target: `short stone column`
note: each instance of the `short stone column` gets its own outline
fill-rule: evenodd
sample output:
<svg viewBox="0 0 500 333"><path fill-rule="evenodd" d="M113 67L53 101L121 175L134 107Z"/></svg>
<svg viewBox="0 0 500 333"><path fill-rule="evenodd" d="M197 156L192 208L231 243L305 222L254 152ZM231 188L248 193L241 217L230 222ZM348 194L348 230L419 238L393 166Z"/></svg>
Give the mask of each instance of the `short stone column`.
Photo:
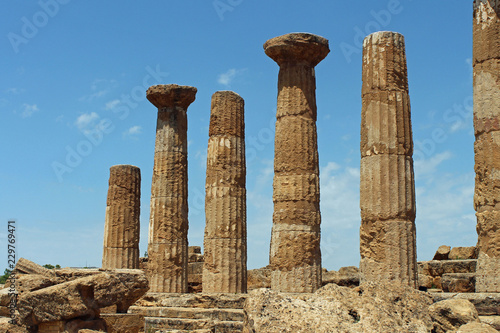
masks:
<svg viewBox="0 0 500 333"><path fill-rule="evenodd" d="M360 240L360 281L390 281L397 282L417 288L416 241L415 219L416 211L413 160L413 148L407 73L404 36L398 33L385 31L371 34L365 38L363 48L363 67L361 137L360 199L361 217Z"/></svg>
<svg viewBox="0 0 500 333"><path fill-rule="evenodd" d="M104 244L102 264L102 268L107 269L139 269L139 263L140 216L140 196L141 176L139 167L129 165L115 165L110 168L110 172L105 219Z"/></svg>
<svg viewBox="0 0 500 333"><path fill-rule="evenodd" d="M268 40L264 45L265 53L279 65L277 114L275 144L273 193L274 210L270 255L270 264L272 269L271 282L272 289L282 292L313 292L321 286L320 216L319 175L316 122L317 118L315 66L329 54L328 40L319 36L303 33L292 33Z"/></svg>
<svg viewBox="0 0 500 333"><path fill-rule="evenodd" d="M152 182L151 208L148 243L148 267L150 287L150 292L184 293L188 292L187 275L188 253L188 242L187 238L188 226L188 205L187 196L188 192L187 155L187 108L195 99L197 89L193 87L173 85L157 85L150 87L147 91L147 99L158 108L154 164Z"/></svg>
<svg viewBox="0 0 500 333"><path fill-rule="evenodd" d="M473 30L473 73L474 119L475 141L474 147L475 153L475 170L476 174L474 202L477 217L478 249L478 261L476 273L476 292L500 292L500 130L500 0L474 0Z"/></svg>
<svg viewBox="0 0 500 333"><path fill-rule="evenodd" d="M206 215L206 224L204 242L203 293L245 293L247 289L247 250L246 227L246 180L245 147L244 100L236 93L229 91L218 91L212 97L207 160L206 189L205 211Z"/></svg>

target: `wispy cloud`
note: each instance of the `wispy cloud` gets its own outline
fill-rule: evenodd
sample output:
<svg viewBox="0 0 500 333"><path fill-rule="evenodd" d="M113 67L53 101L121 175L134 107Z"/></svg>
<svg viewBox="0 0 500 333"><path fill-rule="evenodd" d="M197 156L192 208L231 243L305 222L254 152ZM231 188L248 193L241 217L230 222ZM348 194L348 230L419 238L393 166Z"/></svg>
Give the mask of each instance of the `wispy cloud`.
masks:
<svg viewBox="0 0 500 333"><path fill-rule="evenodd" d="M108 94L115 85L116 87L116 81L114 80L101 79L97 79L92 82L90 87L91 93L87 95L83 96L79 98L79 101L90 102L91 102L96 99L100 98Z"/></svg>
<svg viewBox="0 0 500 333"><path fill-rule="evenodd" d="M428 178L429 176L433 178L436 174L438 166L443 162L452 158L453 156L450 151L446 151L441 153L437 153L426 159L415 161L415 173L417 177Z"/></svg>
<svg viewBox="0 0 500 333"><path fill-rule="evenodd" d="M217 82L225 86L230 86L233 81L237 76L242 74L246 69L236 69L232 68L234 69L229 69L227 72L223 73L218 76Z"/></svg>
<svg viewBox="0 0 500 333"><path fill-rule="evenodd" d="M135 136L141 133L142 133L142 127L137 125L131 127L122 134L125 136L129 136L127 137L134 136Z"/></svg>
<svg viewBox="0 0 500 333"><path fill-rule="evenodd" d="M75 124L79 130L85 133L86 132L95 127L100 117L99 116L96 112L93 112L89 113L85 113L79 116L75 122Z"/></svg>
<svg viewBox="0 0 500 333"><path fill-rule="evenodd" d="M24 92L26 90L19 88L18 88L12 87L14 88L9 88L4 91L8 94L14 95L18 95Z"/></svg>
<svg viewBox="0 0 500 333"><path fill-rule="evenodd" d="M37 105L35 104L30 105L25 103L22 107L22 112L21 114L22 118L27 118L31 117L34 113L39 111L39 109Z"/></svg>
<svg viewBox="0 0 500 333"><path fill-rule="evenodd" d="M110 101L105 104L105 110L112 110L116 108L120 103L120 100L116 99L111 101Z"/></svg>

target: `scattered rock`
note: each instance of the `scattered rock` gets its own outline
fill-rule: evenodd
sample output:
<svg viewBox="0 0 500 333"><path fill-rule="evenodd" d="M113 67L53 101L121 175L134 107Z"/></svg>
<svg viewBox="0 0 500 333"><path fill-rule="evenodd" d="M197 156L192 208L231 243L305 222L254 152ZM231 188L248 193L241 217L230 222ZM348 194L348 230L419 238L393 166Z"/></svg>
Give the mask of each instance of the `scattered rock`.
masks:
<svg viewBox="0 0 500 333"><path fill-rule="evenodd" d="M51 322L61 320L67 320L80 317L97 318L99 314L99 308L107 307L116 304L119 312L125 311L148 290L148 282L143 271L138 270L122 270L105 271L98 274L81 278L20 295L18 302L18 308L21 314L22 323L28 326L32 326L44 322Z"/></svg>
<svg viewBox="0 0 500 333"><path fill-rule="evenodd" d="M359 269L353 265L348 267L344 267L340 268L338 272L336 271L331 271L323 272L322 277L323 286L329 283L334 283L340 286L351 287L355 287L359 286L360 282L360 278Z"/></svg>
<svg viewBox="0 0 500 333"><path fill-rule="evenodd" d="M247 289L248 291L260 288L271 288L271 269L267 266L259 269L248 270L247 275Z"/></svg>
<svg viewBox="0 0 500 333"><path fill-rule="evenodd" d="M450 273L448 274L444 274L441 279L442 283L442 288L444 292L472 293L475 291L475 273Z"/></svg>
<svg viewBox="0 0 500 333"><path fill-rule="evenodd" d="M433 332L438 333L444 333L456 330L461 326L471 322L479 322L477 310L470 301L462 299L449 299L432 304L429 308L430 314L434 322L434 328Z"/></svg>
<svg viewBox="0 0 500 333"><path fill-rule="evenodd" d="M105 314L107 315L102 315L102 319L106 322L107 333L137 333L144 330L144 316L139 314Z"/></svg>
<svg viewBox="0 0 500 333"><path fill-rule="evenodd" d="M457 333L497 333L498 331L487 324L475 322L473 322L461 326L458 330Z"/></svg>
<svg viewBox="0 0 500 333"><path fill-rule="evenodd" d="M434 284L434 278L430 276L422 274L418 274L418 284L419 288L422 287L429 289L433 288Z"/></svg>
<svg viewBox="0 0 500 333"><path fill-rule="evenodd" d="M245 305L244 333L263 332L270 333L279 332L313 332L317 333L328 332L430 332L432 324L428 309L433 300L427 293L423 293L411 288L394 284L385 284L367 283L355 288L350 288L329 284L312 294L292 294L280 293L267 289L260 289L250 292Z"/></svg>
<svg viewBox="0 0 500 333"><path fill-rule="evenodd" d="M476 259L477 259L476 248L476 247L472 246L474 247L456 247L452 248L449 254L449 259L454 260Z"/></svg>
<svg viewBox="0 0 500 333"><path fill-rule="evenodd" d="M18 274L35 274L44 276L50 278L55 278L55 274L53 270L48 269L31 261L24 258L20 258L17 262L14 271Z"/></svg>
<svg viewBox="0 0 500 333"><path fill-rule="evenodd" d="M106 326L106 322L102 319L86 320L78 319L73 320L69 321L65 324L65 329L67 333L78 333L84 330L95 332L107 332Z"/></svg>
<svg viewBox="0 0 500 333"><path fill-rule="evenodd" d="M439 247L434 256L432 260L446 260L449 258L449 254L451 249L451 247L446 245L443 245Z"/></svg>
<svg viewBox="0 0 500 333"><path fill-rule="evenodd" d="M25 328L17 325L9 324L10 318L0 318L0 332L3 333L28 333L28 330Z"/></svg>
<svg viewBox="0 0 500 333"><path fill-rule="evenodd" d="M19 275L16 280L16 289L20 294L28 292L34 291L48 287L56 284L60 281L55 277L49 278L45 276L36 274L28 274L24 275Z"/></svg>

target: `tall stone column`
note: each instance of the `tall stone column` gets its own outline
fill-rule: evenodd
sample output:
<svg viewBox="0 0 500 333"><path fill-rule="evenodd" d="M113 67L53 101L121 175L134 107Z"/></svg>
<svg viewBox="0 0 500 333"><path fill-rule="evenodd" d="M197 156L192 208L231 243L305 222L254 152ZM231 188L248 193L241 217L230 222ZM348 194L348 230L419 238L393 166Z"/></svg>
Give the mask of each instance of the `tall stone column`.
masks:
<svg viewBox="0 0 500 333"><path fill-rule="evenodd" d="M139 263L140 214L140 196L141 176L139 167L129 165L115 165L110 168L110 174L105 217L104 243L102 264L102 268L107 269L139 269Z"/></svg>
<svg viewBox="0 0 500 333"><path fill-rule="evenodd" d="M245 293L247 289L247 265L246 212L246 179L244 123L244 100L236 93L229 91L218 91L212 97L207 160L206 191L205 209L206 215L206 223L204 243L203 293Z"/></svg>
<svg viewBox="0 0 500 333"><path fill-rule="evenodd" d="M413 148L407 73L404 36L398 33L384 31L371 34L365 38L363 52L362 114L361 125L361 137L360 202L361 214L360 245L361 263L360 261L361 281L393 281L417 288L416 243L415 218L416 214L413 162Z"/></svg>
<svg viewBox="0 0 500 333"><path fill-rule="evenodd" d="M147 99L158 108L154 164L152 182L151 210L148 243L148 265L150 288L150 292L184 293L188 291L187 279L188 247L187 233L188 229L188 215L187 186L188 181L187 168L187 108L195 99L197 89L193 87L173 85L158 85L150 87L147 91Z"/></svg>
<svg viewBox="0 0 500 333"><path fill-rule="evenodd" d="M316 125L317 111L315 91L316 85L314 67L329 54L328 40L319 36L303 33L292 33L268 40L264 45L265 53L279 65L277 114L275 144L273 195L274 209L270 256L270 264L272 268L271 283L272 289L283 292L313 292L321 286L320 215L319 198L319 174Z"/></svg>
<svg viewBox="0 0 500 333"><path fill-rule="evenodd" d="M475 160L475 170L476 174L474 202L477 219L478 247L479 252L476 276L476 292L500 292L500 17L500 0L474 0L473 34L473 71L474 83L473 94L474 98Z"/></svg>

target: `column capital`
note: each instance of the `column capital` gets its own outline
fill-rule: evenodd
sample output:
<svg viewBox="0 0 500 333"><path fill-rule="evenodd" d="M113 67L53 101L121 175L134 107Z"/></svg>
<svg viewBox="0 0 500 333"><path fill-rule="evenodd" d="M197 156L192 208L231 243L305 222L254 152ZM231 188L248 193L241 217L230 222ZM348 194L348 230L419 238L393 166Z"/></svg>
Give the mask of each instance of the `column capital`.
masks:
<svg viewBox="0 0 500 333"><path fill-rule="evenodd" d="M292 62L307 62L313 67L323 60L329 53L329 44L327 39L317 35L306 33L292 33L269 39L264 45L264 49L266 54L280 65Z"/></svg>
<svg viewBox="0 0 500 333"><path fill-rule="evenodd" d="M152 86L147 90L146 95L148 100L154 105L158 108L174 107L178 106L186 109L195 99L197 91L196 87L186 86L182 86L175 84L169 84L167 85L158 85Z"/></svg>

